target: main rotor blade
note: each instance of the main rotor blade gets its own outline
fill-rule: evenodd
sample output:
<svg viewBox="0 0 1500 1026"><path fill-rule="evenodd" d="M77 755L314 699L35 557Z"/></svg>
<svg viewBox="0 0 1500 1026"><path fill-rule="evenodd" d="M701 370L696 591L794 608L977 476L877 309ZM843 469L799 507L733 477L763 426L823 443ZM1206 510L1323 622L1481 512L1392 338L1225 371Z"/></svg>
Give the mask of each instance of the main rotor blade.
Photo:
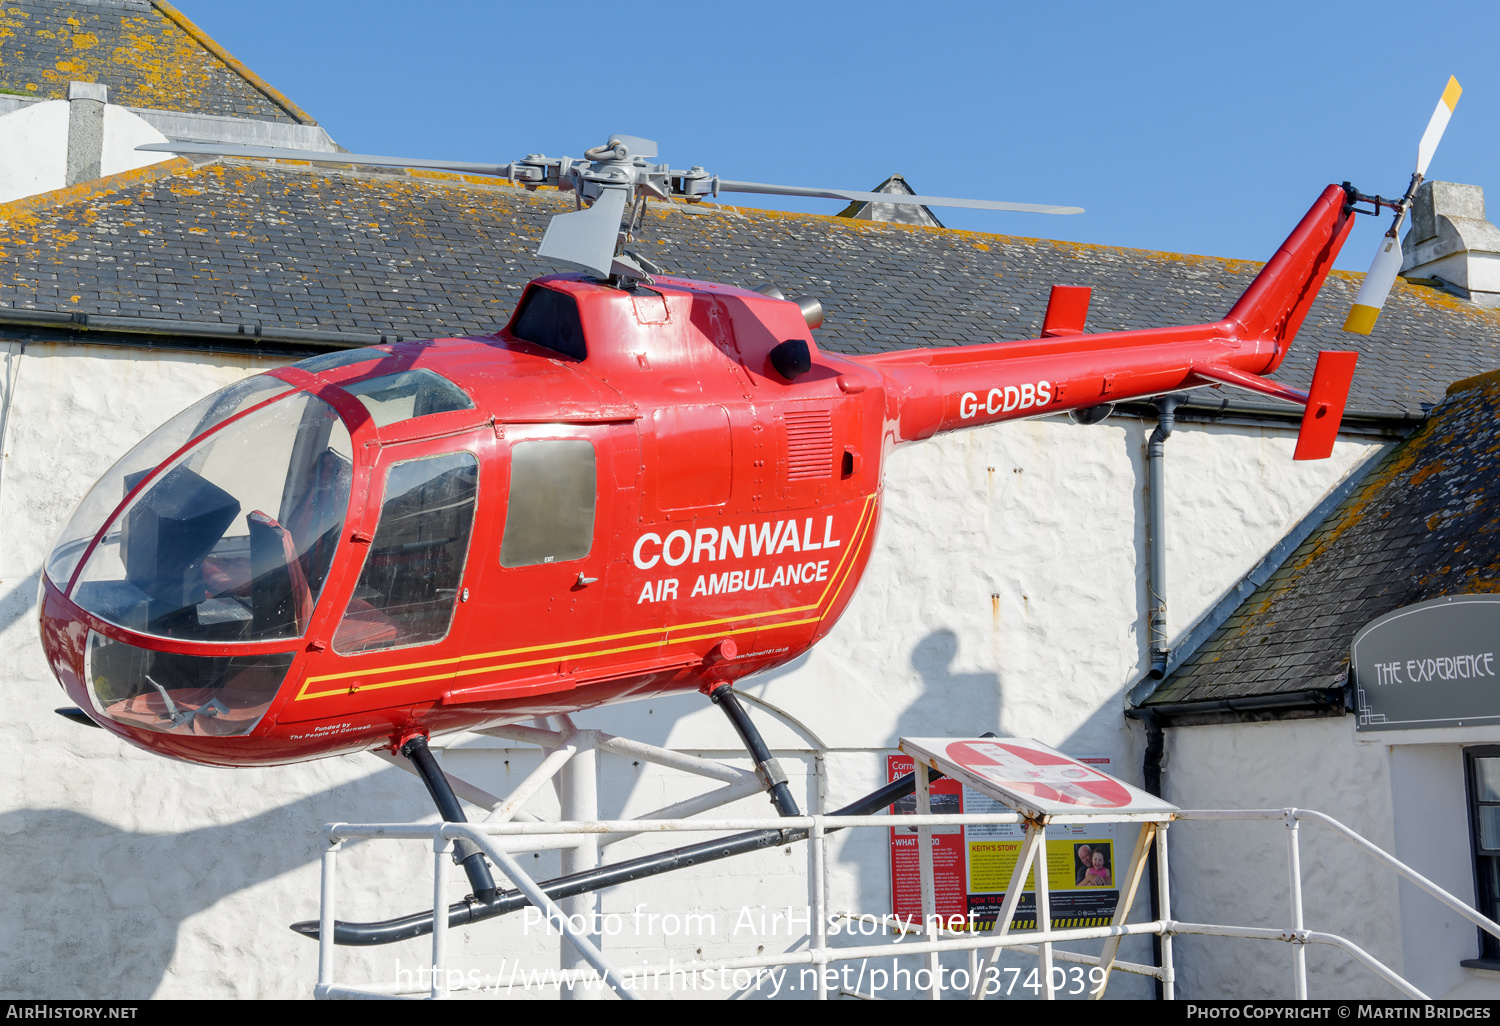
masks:
<svg viewBox="0 0 1500 1026"><path fill-rule="evenodd" d="M540 258L585 271L603 279L609 276L626 204L633 191L633 187L623 185L606 188L590 208L552 216L537 252Z"/></svg>
<svg viewBox="0 0 1500 1026"><path fill-rule="evenodd" d="M1462 92L1462 88L1454 76L1450 76L1448 82L1425 131L1420 141L1416 171L1419 176L1425 177L1428 165L1443 135L1458 100Z"/></svg>
<svg viewBox="0 0 1500 1026"><path fill-rule="evenodd" d="M138 146L136 150L191 154L254 157L334 163L431 169L496 176L509 175L511 165L504 165L451 161L439 161L335 152L290 149L221 143L206 144L179 142L145 144Z"/></svg>
<svg viewBox="0 0 1500 1026"><path fill-rule="evenodd" d="M852 202L875 202L908 205L941 206L1053 214L1076 214L1084 212L1083 208L941 197L774 185L721 179L717 185L720 191L836 199Z"/></svg>

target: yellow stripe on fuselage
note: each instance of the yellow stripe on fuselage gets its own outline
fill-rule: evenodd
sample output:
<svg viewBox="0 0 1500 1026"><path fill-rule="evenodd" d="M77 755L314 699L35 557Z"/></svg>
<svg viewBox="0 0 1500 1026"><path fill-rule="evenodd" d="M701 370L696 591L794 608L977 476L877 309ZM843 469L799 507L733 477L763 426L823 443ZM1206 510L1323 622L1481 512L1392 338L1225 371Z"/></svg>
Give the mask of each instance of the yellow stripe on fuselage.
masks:
<svg viewBox="0 0 1500 1026"><path fill-rule="evenodd" d="M845 550L818 599L810 604L662 627L655 627L603 636L479 653L380 668L370 668L310 677L305 680L294 700L313 699L351 693L350 685L309 693L310 686L325 682L423 669L445 664L457 664L455 671L354 686L354 690L360 692L539 665L555 661L566 649L651 635L651 641L572 654L572 658L585 659L653 648L668 642L683 643L702 640L719 635L719 631L685 637L673 636L675 632L688 631L774 616L793 615L820 608L831 594L836 595L851 572L857 554L873 520L872 512L875 495L868 495L856 526L855 536ZM820 615L809 618L733 628L735 633L748 633L818 622ZM555 653L538 658L466 668L464 663L542 652Z"/></svg>

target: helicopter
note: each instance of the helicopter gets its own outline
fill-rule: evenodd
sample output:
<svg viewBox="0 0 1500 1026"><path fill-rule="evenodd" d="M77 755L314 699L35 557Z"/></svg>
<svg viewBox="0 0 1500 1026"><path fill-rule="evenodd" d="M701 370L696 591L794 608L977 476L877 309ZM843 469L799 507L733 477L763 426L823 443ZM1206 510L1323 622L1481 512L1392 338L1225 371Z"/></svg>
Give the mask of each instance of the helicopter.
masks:
<svg viewBox="0 0 1500 1026"><path fill-rule="evenodd" d="M574 192L577 210L553 216L537 253L572 270L530 281L505 326L492 334L389 344L323 354L235 383L174 417L129 452L86 493L45 560L39 604L42 646L59 683L88 719L131 744L169 758L220 766L275 765L379 748L410 758L448 821L464 816L427 747L428 738L669 693L701 691L723 707L750 750L778 812L795 816L796 803L732 690L734 682L791 662L829 633L850 601L873 550L882 508L882 474L892 450L947 431L1065 413L1084 424L1101 422L1119 402L1209 385L1229 385L1304 406L1294 459L1325 459L1332 451L1357 360L1354 352L1321 352L1308 391L1272 380L1364 203L1405 214L1436 144L1430 125L1411 186L1400 201L1364 196L1347 183L1327 186L1229 313L1213 324L1087 333L1088 289L1054 286L1039 339L848 357L818 348L819 302L669 275L628 248L647 201L700 202L735 191L1066 214L1079 208L767 185L657 165L654 142L617 134L579 161L535 155L502 166L337 154L337 163L441 168ZM141 149L327 162L329 153L169 142ZM479 853L460 852L480 904L497 894ZM1453 82L1433 119L1438 137L1457 98ZM1361 304L1379 309L1372 273Z"/></svg>

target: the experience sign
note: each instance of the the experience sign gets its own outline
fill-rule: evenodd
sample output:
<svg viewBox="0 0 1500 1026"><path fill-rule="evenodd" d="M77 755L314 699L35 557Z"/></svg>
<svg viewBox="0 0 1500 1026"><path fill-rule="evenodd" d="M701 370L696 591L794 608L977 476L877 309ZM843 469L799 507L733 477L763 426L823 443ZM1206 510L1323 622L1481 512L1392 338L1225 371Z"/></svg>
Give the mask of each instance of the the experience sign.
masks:
<svg viewBox="0 0 1500 1026"><path fill-rule="evenodd" d="M1397 609L1372 621L1357 633L1350 647L1357 702L1357 731L1374 731L1474 725L1500 723L1500 595L1465 595L1440 598Z"/></svg>

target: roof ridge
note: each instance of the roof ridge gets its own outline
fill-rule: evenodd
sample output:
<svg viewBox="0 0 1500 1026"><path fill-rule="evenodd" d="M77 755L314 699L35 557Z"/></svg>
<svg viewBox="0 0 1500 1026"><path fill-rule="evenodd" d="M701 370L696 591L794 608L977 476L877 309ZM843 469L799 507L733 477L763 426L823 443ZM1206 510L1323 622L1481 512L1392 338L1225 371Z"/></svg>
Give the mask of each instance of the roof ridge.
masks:
<svg viewBox="0 0 1500 1026"><path fill-rule="evenodd" d="M58 189L32 195L0 204L0 224L9 221L18 216L89 199L136 185L149 183L202 165L196 165L186 157L175 158L136 168Z"/></svg>
<svg viewBox="0 0 1500 1026"><path fill-rule="evenodd" d="M317 125L317 121L310 115L227 51L226 49L166 0L151 0L151 4L166 18L187 34L274 104L280 107L298 122L307 125Z"/></svg>
<svg viewBox="0 0 1500 1026"><path fill-rule="evenodd" d="M1500 382L1500 370L1495 370L1476 375L1453 382L1446 390L1445 397L1451 397L1462 392Z"/></svg>

